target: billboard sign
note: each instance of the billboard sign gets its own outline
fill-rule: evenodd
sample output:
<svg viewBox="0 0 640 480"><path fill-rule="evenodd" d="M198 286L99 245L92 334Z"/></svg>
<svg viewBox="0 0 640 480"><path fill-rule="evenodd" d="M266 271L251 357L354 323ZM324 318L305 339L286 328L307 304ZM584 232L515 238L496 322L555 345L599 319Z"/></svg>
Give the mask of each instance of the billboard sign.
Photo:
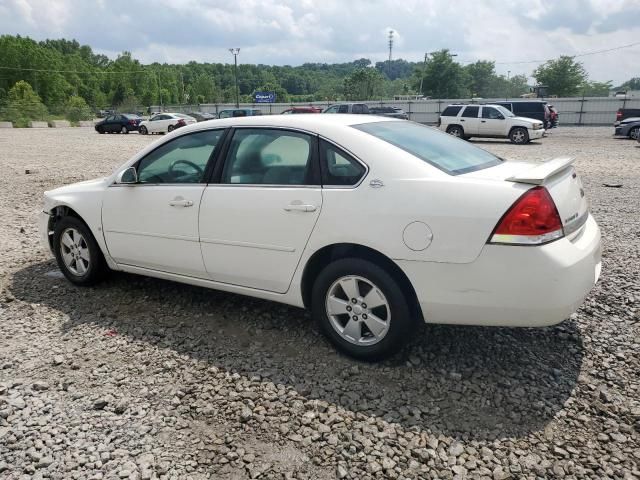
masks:
<svg viewBox="0 0 640 480"><path fill-rule="evenodd" d="M257 103L274 103L276 99L276 95L275 92L255 92L255 96L254 96L256 104Z"/></svg>

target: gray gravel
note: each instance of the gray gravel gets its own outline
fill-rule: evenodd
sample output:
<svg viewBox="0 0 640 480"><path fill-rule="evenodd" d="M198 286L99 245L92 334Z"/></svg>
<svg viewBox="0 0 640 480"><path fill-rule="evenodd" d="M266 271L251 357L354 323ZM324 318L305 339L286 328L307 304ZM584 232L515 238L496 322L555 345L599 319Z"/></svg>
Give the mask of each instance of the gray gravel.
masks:
<svg viewBox="0 0 640 480"><path fill-rule="evenodd" d="M612 128L559 128L542 140L521 148L501 141L477 141L479 145L507 157L537 159L573 154L604 236L603 277L578 313L558 327L525 329L424 326L401 356L376 365L358 363L340 356L314 329L306 312L272 303L146 278L117 273L97 288L77 289L64 280L38 243L36 224L43 190L107 173L153 139L137 135L97 135L89 129L47 130L0 130L0 313L0 478L175 479L179 478L360 479L516 479L559 478L640 479L640 283L640 150L635 143L611 138ZM623 183L623 188L606 188L602 183Z"/></svg>

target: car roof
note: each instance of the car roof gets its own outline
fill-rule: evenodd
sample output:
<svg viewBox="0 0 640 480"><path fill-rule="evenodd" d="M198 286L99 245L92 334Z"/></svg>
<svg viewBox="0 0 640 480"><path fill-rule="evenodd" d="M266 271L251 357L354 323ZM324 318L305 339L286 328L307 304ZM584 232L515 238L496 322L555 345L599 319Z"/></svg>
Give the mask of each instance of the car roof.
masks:
<svg viewBox="0 0 640 480"><path fill-rule="evenodd" d="M347 114L330 114L324 115L320 114L310 116L270 115L239 117L209 120L181 128L180 131L185 133L208 128L237 126L242 127L252 126L261 127L296 128L321 133L322 131L329 130L338 126L349 126L361 124L388 121L402 121L402 120L386 117L377 117L369 115Z"/></svg>

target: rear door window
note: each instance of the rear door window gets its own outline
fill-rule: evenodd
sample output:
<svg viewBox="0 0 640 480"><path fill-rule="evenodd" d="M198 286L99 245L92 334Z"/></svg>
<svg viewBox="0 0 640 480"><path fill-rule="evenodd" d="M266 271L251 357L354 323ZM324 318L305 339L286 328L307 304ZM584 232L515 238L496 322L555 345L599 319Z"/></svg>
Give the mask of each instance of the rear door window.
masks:
<svg viewBox="0 0 640 480"><path fill-rule="evenodd" d="M326 141L322 140L320 144L320 151L322 178L322 182L323 186L351 186L357 184L366 172L366 168L360 163L344 151Z"/></svg>
<svg viewBox="0 0 640 480"><path fill-rule="evenodd" d="M348 113L349 111L348 105L340 105L338 111L338 113Z"/></svg>
<svg viewBox="0 0 640 480"><path fill-rule="evenodd" d="M478 116L479 111L479 107L477 106L467 106L463 112L461 117L468 118L477 118Z"/></svg>

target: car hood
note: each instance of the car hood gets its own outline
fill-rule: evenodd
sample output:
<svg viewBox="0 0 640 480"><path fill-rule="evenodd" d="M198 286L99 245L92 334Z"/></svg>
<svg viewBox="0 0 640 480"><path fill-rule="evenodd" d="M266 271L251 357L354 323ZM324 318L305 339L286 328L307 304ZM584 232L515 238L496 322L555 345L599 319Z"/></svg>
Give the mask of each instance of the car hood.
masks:
<svg viewBox="0 0 640 480"><path fill-rule="evenodd" d="M511 117L512 121L526 122L531 123L538 123L542 124L543 122L539 120L527 117L514 116L516 117Z"/></svg>
<svg viewBox="0 0 640 480"><path fill-rule="evenodd" d="M627 124L640 122L640 117L629 117L631 118L626 118L619 123L620 126L627 125Z"/></svg>
<svg viewBox="0 0 640 480"><path fill-rule="evenodd" d="M52 197L57 197L62 196L80 191L84 191L96 189L101 189L105 187L109 184L109 177L102 177L100 178L83 181L67 185L51 190L45 192L45 196Z"/></svg>

